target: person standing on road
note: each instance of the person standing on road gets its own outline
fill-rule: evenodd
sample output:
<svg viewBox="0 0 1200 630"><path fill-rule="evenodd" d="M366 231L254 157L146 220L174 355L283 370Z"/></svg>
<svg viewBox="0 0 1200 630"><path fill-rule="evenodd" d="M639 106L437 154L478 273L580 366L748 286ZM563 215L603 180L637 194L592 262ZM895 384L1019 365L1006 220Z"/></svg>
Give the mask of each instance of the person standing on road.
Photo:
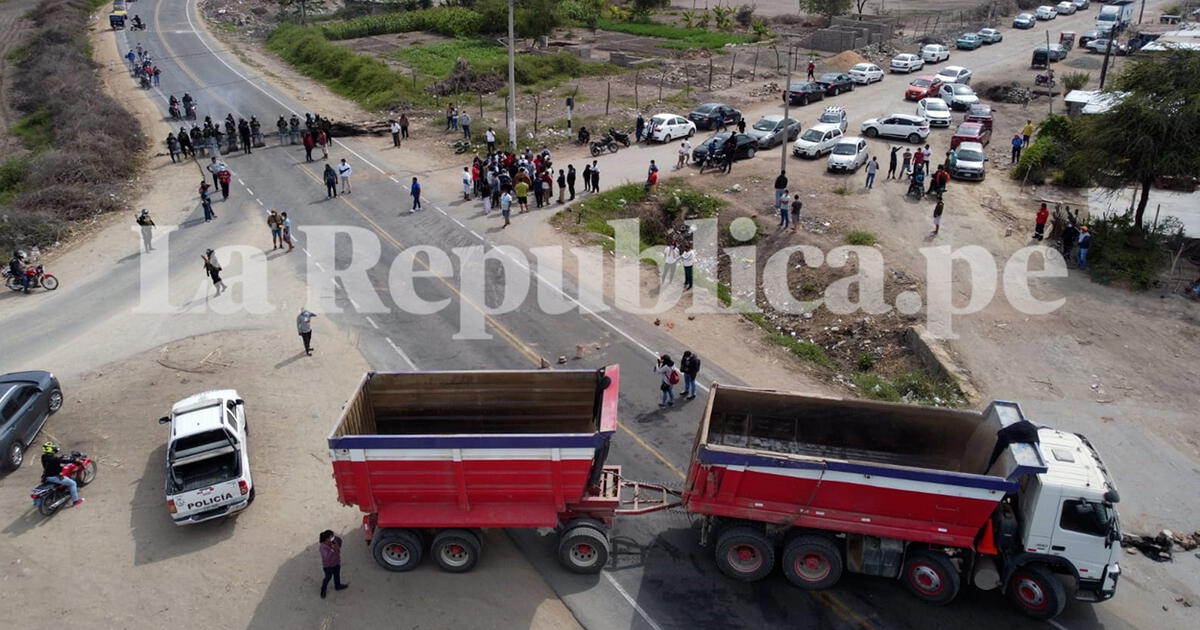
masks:
<svg viewBox="0 0 1200 630"><path fill-rule="evenodd" d="M287 253L293 252L295 243L292 223L286 211L281 214L281 221L282 241L288 245Z"/></svg>
<svg viewBox="0 0 1200 630"><path fill-rule="evenodd" d="M641 142L645 131L646 122L644 116L639 112L636 119L635 126L635 136L637 144Z"/></svg>
<svg viewBox="0 0 1200 630"><path fill-rule="evenodd" d="M572 164L568 166L566 179L569 192L569 197L568 201L573 201L575 197L576 172L575 168Z"/></svg>
<svg viewBox="0 0 1200 630"><path fill-rule="evenodd" d="M496 135L493 129L489 127L485 134L485 138L487 149L487 153L491 155L495 154L496 142Z"/></svg>
<svg viewBox="0 0 1200 630"><path fill-rule="evenodd" d="M592 164L591 175L591 184L593 193L599 193L600 171L598 167L598 161L594 160Z"/></svg>
<svg viewBox="0 0 1200 630"><path fill-rule="evenodd" d="M519 178L515 184L515 194L517 203L519 208L518 213L524 213L528 211L527 199L529 188L529 184L525 178Z"/></svg>
<svg viewBox="0 0 1200 630"><path fill-rule="evenodd" d="M1031 137L1034 131L1034 127L1031 120L1027 119L1027 124L1023 127L1021 135L1022 137L1022 146L1028 146L1030 143Z"/></svg>
<svg viewBox="0 0 1200 630"><path fill-rule="evenodd" d="M214 156L206 167L206 170L211 174L213 181L213 187L215 188L219 187L219 180L218 173L222 170L226 168L223 162L219 162L217 157Z"/></svg>
<svg viewBox="0 0 1200 630"><path fill-rule="evenodd" d="M908 177L911 169L911 163L913 158L913 154L910 149L905 148L902 158L902 164L900 173L897 178L898 179L902 180Z"/></svg>
<svg viewBox="0 0 1200 630"><path fill-rule="evenodd" d="M323 172L323 180L327 190L327 198L334 198L338 196L337 183L338 185L338 178L336 173L331 165L326 162Z"/></svg>
<svg viewBox="0 0 1200 630"><path fill-rule="evenodd" d="M469 201L474 190L474 184L469 167L464 167L461 180L463 187L464 200Z"/></svg>
<svg viewBox="0 0 1200 630"><path fill-rule="evenodd" d="M216 290L216 295L219 296L226 288L220 276L222 268L216 258L213 249L207 249L205 253L201 255L206 275L209 276Z"/></svg>
<svg viewBox="0 0 1200 630"><path fill-rule="evenodd" d="M889 168L886 179L892 179L895 177L897 168L897 154L900 148L899 146L893 146L890 151L889 162Z"/></svg>
<svg viewBox="0 0 1200 630"><path fill-rule="evenodd" d="M302 308L296 320L297 331L302 340L306 356L311 356L313 349L311 345L311 338L312 334L311 321L316 315L306 309Z"/></svg>
<svg viewBox="0 0 1200 630"><path fill-rule="evenodd" d="M738 133L745 133L746 122L744 117L739 117L737 124Z"/></svg>
<svg viewBox="0 0 1200 630"><path fill-rule="evenodd" d="M420 199L421 191L421 186L417 177L413 176L410 188L410 195L412 199L412 204L410 208L410 214L414 213L418 210L422 208Z"/></svg>
<svg viewBox="0 0 1200 630"><path fill-rule="evenodd" d="M401 128L399 124L394 118L389 121L390 132L393 140L393 145L396 149L401 147L401 137L400 139Z"/></svg>
<svg viewBox="0 0 1200 630"><path fill-rule="evenodd" d="M940 223L944 208L944 201L940 198L936 204L932 216L933 228L932 235L938 235L940 228Z"/></svg>
<svg viewBox="0 0 1200 630"><path fill-rule="evenodd" d="M684 271L684 290L689 290L693 288L693 269L695 261L695 253L690 245L685 244L681 256L681 261Z"/></svg>
<svg viewBox="0 0 1200 630"><path fill-rule="evenodd" d="M1045 228L1049 217L1049 213L1046 202L1043 202L1037 211L1035 217L1035 232L1032 239L1039 241L1043 240Z"/></svg>
<svg viewBox="0 0 1200 630"><path fill-rule="evenodd" d="M778 207L781 199L787 196L788 179L785 172L781 170L774 182L774 207Z"/></svg>
<svg viewBox="0 0 1200 630"><path fill-rule="evenodd" d="M342 539L334 534L332 530L324 530L319 536L319 548L324 576L322 582L320 593L321 598L326 598L328 584L332 579L335 591L343 590L349 586L341 581L340 568Z"/></svg>
<svg viewBox="0 0 1200 630"><path fill-rule="evenodd" d="M1078 238L1078 267L1083 270L1088 269L1087 255L1092 237L1088 226L1084 225L1079 228L1080 232Z"/></svg>
<svg viewBox="0 0 1200 630"><path fill-rule="evenodd" d="M584 192L590 192L592 179L591 178L591 165L586 163L583 172L583 176Z"/></svg>
<svg viewBox="0 0 1200 630"><path fill-rule="evenodd" d="M718 129L722 132L726 130L726 126L727 122L725 113L723 109L719 109L717 116L716 129Z"/></svg>
<svg viewBox="0 0 1200 630"><path fill-rule="evenodd" d="M205 222L209 222L213 219L217 218L213 210L211 202L211 197L208 191L209 187L210 187L207 181L202 181L199 188L199 194L203 211Z"/></svg>
<svg viewBox="0 0 1200 630"><path fill-rule="evenodd" d="M661 397L659 407L669 406L673 406L674 398L674 393L673 389L674 385L678 383L679 378L674 366L674 362L668 354L661 354L655 365L654 372L659 376Z"/></svg>
<svg viewBox="0 0 1200 630"><path fill-rule="evenodd" d="M732 167L737 149L736 136L731 133L728 138L722 145L722 173L731 174Z"/></svg>
<svg viewBox="0 0 1200 630"><path fill-rule="evenodd" d="M313 161L312 152L316 144L313 131L309 130L304 130L302 137L302 142L305 152L305 159L306 163L310 163Z"/></svg>
<svg viewBox="0 0 1200 630"><path fill-rule="evenodd" d="M872 156L866 167L866 178L865 187L871 190L879 167L876 157Z"/></svg>
<svg viewBox="0 0 1200 630"><path fill-rule="evenodd" d="M691 144L686 138L681 141L681 144L678 150L678 157L676 167L677 170L682 169L685 165L692 148Z"/></svg>
<svg viewBox="0 0 1200 630"><path fill-rule="evenodd" d="M231 171L227 168L223 168L218 173L218 178L223 198L222 201L228 201L230 186L232 175Z"/></svg>
<svg viewBox="0 0 1200 630"><path fill-rule="evenodd" d="M1065 262L1069 265L1072 261L1071 253L1078 241L1080 231L1076 226L1074 218L1072 216L1063 230L1061 235L1062 241L1061 247Z"/></svg>
<svg viewBox="0 0 1200 630"><path fill-rule="evenodd" d="M795 193L791 202L791 230L795 233L797 230L800 216L803 204L798 193Z"/></svg>
<svg viewBox="0 0 1200 630"><path fill-rule="evenodd" d="M166 143L172 163L176 163L182 161L182 157L178 157L179 149L179 142L173 133L168 133L166 140Z"/></svg>
<svg viewBox="0 0 1200 630"><path fill-rule="evenodd" d="M928 168L931 163L932 151L929 144L926 144L921 150L923 157L923 162L926 166L924 167Z"/></svg>
<svg viewBox="0 0 1200 630"><path fill-rule="evenodd" d="M139 225L145 251L147 253L153 250L152 243L154 223L147 209L142 209L136 219L137 226Z"/></svg>
<svg viewBox="0 0 1200 630"><path fill-rule="evenodd" d="M408 130L409 126L409 122L406 114L402 113L399 121L401 137L403 139L409 139L409 134Z"/></svg>
<svg viewBox="0 0 1200 630"><path fill-rule="evenodd" d="M288 129L288 122L281 114L276 124L280 142L280 146L287 144L289 138Z"/></svg>
<svg viewBox="0 0 1200 630"><path fill-rule="evenodd" d="M249 123L243 119L239 123L238 129L239 131L239 136L243 146L243 150L244 154L252 154L252 136Z"/></svg>
<svg viewBox="0 0 1200 630"><path fill-rule="evenodd" d="M1011 157L1010 164L1016 164L1020 158L1024 144L1022 138L1015 133L1011 141Z"/></svg>
<svg viewBox="0 0 1200 630"><path fill-rule="evenodd" d="M680 258L680 251L673 241L665 246L663 255L664 259L664 263L663 272L660 285L665 286L673 281Z"/></svg>
<svg viewBox="0 0 1200 630"><path fill-rule="evenodd" d="M814 60L810 59L807 66L807 81L815 81L815 68L816 68Z"/></svg>
<svg viewBox="0 0 1200 630"><path fill-rule="evenodd" d="M464 139L468 141L472 140L472 136L470 128L471 120L470 114L463 110L459 117L459 124L463 134Z"/></svg>
<svg viewBox="0 0 1200 630"><path fill-rule="evenodd" d="M696 380L701 364L701 362L697 355L689 351L685 351L682 356L680 361L679 368L683 375L684 388L681 396L688 400L693 400L696 396Z"/></svg>
<svg viewBox="0 0 1200 630"><path fill-rule="evenodd" d="M282 221L276 209L270 209L267 219L267 224L271 232L273 245L273 250L283 248L282 227Z"/></svg>
<svg viewBox="0 0 1200 630"><path fill-rule="evenodd" d="M182 126L176 137L179 144L182 157L192 156L194 159L195 155L195 151L189 135Z"/></svg>
<svg viewBox="0 0 1200 630"><path fill-rule="evenodd" d="M499 198L499 205L504 222L502 229L507 228L510 224L511 206L513 201L513 197L509 189L505 187Z"/></svg>
<svg viewBox="0 0 1200 630"><path fill-rule="evenodd" d="M323 129L316 131L316 138L317 144L322 151L323 159L328 159L328 152L327 150L330 143L330 138L327 132Z"/></svg>
<svg viewBox="0 0 1200 630"><path fill-rule="evenodd" d="M776 202L776 209L779 215L779 223L777 227L780 229L787 229L789 226L789 203L790 199L787 190L783 190L781 195L778 196Z"/></svg>
<svg viewBox="0 0 1200 630"><path fill-rule="evenodd" d="M925 156L924 153L920 148L913 153L913 170L914 174L924 169Z"/></svg>
<svg viewBox="0 0 1200 630"><path fill-rule="evenodd" d="M347 194L351 192L350 180L352 173L352 168L343 157L337 169L341 184L341 194Z"/></svg>

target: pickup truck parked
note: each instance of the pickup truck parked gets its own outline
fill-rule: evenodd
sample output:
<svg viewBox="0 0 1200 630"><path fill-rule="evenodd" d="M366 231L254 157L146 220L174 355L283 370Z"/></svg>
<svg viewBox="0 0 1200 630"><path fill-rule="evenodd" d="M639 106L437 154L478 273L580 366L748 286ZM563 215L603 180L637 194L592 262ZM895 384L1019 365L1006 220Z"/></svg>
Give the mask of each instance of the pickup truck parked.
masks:
<svg viewBox="0 0 1200 630"><path fill-rule="evenodd" d="M254 489L249 467L245 403L235 390L215 390L194 395L178 402L172 408L171 415L159 419L160 424L169 424L165 489L167 509L176 525L187 525L227 516L245 509L254 500Z"/></svg>

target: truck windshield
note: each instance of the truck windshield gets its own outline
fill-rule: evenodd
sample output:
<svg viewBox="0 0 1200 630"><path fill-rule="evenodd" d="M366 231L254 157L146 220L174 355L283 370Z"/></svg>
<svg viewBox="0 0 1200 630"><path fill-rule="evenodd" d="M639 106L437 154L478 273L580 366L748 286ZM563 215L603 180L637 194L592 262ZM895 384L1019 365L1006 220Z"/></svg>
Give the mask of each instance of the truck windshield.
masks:
<svg viewBox="0 0 1200 630"><path fill-rule="evenodd" d="M1099 502L1094 502L1082 500L1068 500L1064 502L1060 522L1060 527L1065 530L1103 537L1108 535L1112 532L1115 525L1115 513L1111 505Z"/></svg>

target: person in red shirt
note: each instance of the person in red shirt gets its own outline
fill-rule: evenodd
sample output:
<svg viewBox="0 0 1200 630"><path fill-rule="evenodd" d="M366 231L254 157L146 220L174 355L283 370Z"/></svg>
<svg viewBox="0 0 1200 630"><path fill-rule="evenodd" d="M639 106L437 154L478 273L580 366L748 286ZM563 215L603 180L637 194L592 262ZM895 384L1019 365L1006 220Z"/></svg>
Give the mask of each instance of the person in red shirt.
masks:
<svg viewBox="0 0 1200 630"><path fill-rule="evenodd" d="M925 159L924 154L921 150L916 150L913 155L913 172L923 172Z"/></svg>
<svg viewBox="0 0 1200 630"><path fill-rule="evenodd" d="M811 59L807 66L807 80L812 81L814 80L815 72L815 64Z"/></svg>
<svg viewBox="0 0 1200 630"><path fill-rule="evenodd" d="M1043 202L1037 212L1035 220L1035 232L1033 238L1039 241L1043 240L1045 228L1049 215L1046 203Z"/></svg>

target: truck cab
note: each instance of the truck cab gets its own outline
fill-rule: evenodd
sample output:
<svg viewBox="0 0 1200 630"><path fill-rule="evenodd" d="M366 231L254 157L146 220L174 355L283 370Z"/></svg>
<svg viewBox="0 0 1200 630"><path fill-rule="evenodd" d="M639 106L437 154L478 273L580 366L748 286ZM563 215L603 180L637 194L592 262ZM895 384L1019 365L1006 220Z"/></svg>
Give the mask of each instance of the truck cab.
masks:
<svg viewBox="0 0 1200 630"><path fill-rule="evenodd" d="M245 403L235 390L215 390L194 395L178 402L172 408L171 415L159 419L160 424L169 424L165 489L167 509L176 525L187 525L224 517L243 510L254 500L254 490L248 458Z"/></svg>

